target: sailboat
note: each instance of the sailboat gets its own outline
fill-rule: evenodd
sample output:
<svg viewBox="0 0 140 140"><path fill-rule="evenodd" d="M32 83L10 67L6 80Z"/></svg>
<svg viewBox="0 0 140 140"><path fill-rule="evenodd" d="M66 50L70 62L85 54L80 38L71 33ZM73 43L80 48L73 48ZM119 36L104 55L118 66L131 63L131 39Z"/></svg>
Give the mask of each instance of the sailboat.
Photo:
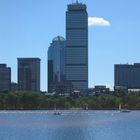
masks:
<svg viewBox="0 0 140 140"><path fill-rule="evenodd" d="M88 104L87 104L85 109L88 110Z"/></svg>
<svg viewBox="0 0 140 140"><path fill-rule="evenodd" d="M61 112L56 109L56 104L54 108L54 113L52 114L57 115L61 115Z"/></svg>
<svg viewBox="0 0 140 140"><path fill-rule="evenodd" d="M119 111L123 113L123 112L128 113L126 112L131 112L131 110L127 109L122 109L121 104L119 104Z"/></svg>

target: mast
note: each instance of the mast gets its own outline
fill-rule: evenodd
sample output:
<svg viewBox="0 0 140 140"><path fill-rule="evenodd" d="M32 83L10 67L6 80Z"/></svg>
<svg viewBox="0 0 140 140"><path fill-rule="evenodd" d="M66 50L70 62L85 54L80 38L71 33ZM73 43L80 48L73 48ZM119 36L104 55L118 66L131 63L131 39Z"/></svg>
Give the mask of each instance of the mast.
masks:
<svg viewBox="0 0 140 140"><path fill-rule="evenodd" d="M121 110L121 104L119 104L119 110Z"/></svg>

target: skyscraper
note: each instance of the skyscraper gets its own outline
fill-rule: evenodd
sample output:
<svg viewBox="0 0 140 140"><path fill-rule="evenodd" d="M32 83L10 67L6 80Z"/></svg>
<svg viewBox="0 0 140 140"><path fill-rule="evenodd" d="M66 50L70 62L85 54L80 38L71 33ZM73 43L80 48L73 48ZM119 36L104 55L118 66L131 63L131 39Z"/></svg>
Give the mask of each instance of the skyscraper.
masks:
<svg viewBox="0 0 140 140"><path fill-rule="evenodd" d="M78 1L75 3L69 4L67 8L66 17L66 58L65 70L66 68L66 79L67 81L71 81L74 90L84 90L88 88L88 19L87 8L85 4L79 3Z"/></svg>
<svg viewBox="0 0 140 140"><path fill-rule="evenodd" d="M126 87L128 89L140 89L140 63L134 63L134 65L126 64L115 64L114 69L114 81L115 87Z"/></svg>
<svg viewBox="0 0 140 140"><path fill-rule="evenodd" d="M5 64L0 64L0 92L5 91L9 91L11 88L11 68L7 67L7 65Z"/></svg>
<svg viewBox="0 0 140 140"><path fill-rule="evenodd" d="M39 92L40 90L40 59L38 58L18 58L18 89L24 91L32 91Z"/></svg>
<svg viewBox="0 0 140 140"><path fill-rule="evenodd" d="M56 91L56 89L57 85L65 80L65 39L63 37L59 36L58 36L56 37L52 40L52 42L48 50L48 92L50 92L50 93L54 91Z"/></svg>

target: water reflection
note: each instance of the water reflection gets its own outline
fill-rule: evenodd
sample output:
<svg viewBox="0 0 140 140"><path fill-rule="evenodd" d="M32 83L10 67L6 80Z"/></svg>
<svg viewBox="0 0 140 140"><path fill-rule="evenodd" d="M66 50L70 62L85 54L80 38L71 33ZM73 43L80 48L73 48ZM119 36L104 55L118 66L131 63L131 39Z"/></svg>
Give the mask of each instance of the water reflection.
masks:
<svg viewBox="0 0 140 140"><path fill-rule="evenodd" d="M30 139L37 140L126 140L133 140L134 137L136 138L134 140L139 140L140 134L139 135L140 121L140 112L132 111L134 112L128 113L120 113L117 111L62 111L62 115L53 115L53 111L1 111L0 114L0 140L26 140Z"/></svg>

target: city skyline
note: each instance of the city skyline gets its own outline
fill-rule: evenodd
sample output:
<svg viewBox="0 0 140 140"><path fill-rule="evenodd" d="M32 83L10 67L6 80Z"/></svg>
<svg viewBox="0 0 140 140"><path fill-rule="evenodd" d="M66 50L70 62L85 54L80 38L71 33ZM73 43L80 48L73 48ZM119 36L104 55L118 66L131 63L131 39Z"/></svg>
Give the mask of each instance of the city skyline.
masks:
<svg viewBox="0 0 140 140"><path fill-rule="evenodd" d="M53 38L58 35L61 35L65 37L65 12L67 8L67 4L72 2L67 0L61 1L53 0L48 3L44 0L40 1L36 0L25 1L9 0L4 0L0 2L0 16L1 20L0 27L0 49L1 47L0 63L5 63L11 68L12 72L12 81L17 82L17 67L16 58L21 57L38 57L42 59L41 68L41 90L47 90L47 51L50 43ZM102 84L114 86L114 69L114 64L123 63L139 63L139 54L140 48L137 47L140 45L139 37L140 33L139 28L140 23L139 14L140 11L139 6L140 2L137 0L134 1L130 0L129 2L126 0L122 1L120 0L113 2L110 0L104 2L100 0L93 0L92 2L89 0L80 0L86 4L88 9L89 17L95 17L89 19L92 26L89 26L89 87L93 87L95 85Z"/></svg>

